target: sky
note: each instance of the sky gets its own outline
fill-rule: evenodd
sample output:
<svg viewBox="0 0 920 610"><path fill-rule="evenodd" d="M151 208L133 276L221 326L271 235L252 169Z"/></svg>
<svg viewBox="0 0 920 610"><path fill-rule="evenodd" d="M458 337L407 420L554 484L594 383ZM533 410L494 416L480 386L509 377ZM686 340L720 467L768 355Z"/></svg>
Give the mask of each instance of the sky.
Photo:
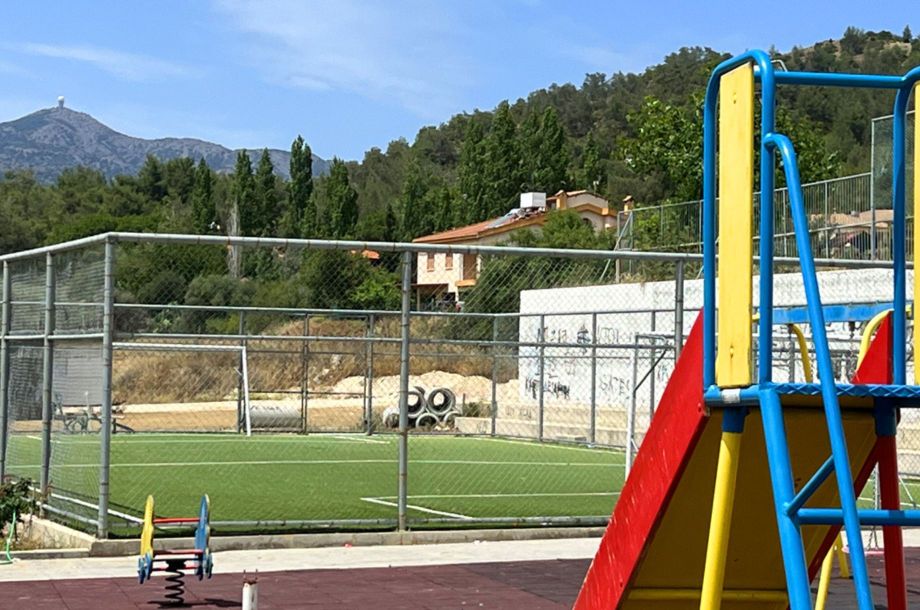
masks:
<svg viewBox="0 0 920 610"><path fill-rule="evenodd" d="M491 108L504 99L514 100L553 83L581 83L587 73L637 72L681 47L699 45L730 52L774 46L780 50L840 36L847 26L900 33L908 23L920 32L916 0L760 3L688 0L577 1L543 0L205 0L6 1L0 26L0 122L54 105L61 94L69 108L86 112L118 131L140 137L196 137L234 148L287 148L300 133L321 158L361 159L365 151L403 137L411 142L420 127L444 122L457 113Z"/></svg>

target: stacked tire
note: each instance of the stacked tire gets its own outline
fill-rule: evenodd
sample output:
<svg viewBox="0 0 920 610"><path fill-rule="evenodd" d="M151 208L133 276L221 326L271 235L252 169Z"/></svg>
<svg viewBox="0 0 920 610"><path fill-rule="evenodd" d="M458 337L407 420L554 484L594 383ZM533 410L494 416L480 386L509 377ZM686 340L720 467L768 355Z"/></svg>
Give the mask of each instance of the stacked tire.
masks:
<svg viewBox="0 0 920 610"><path fill-rule="evenodd" d="M448 388L436 388L427 394L424 388L418 386L409 390L407 404L407 413L410 427L423 430L428 430L439 426L446 427L452 427L455 419L459 414L456 403L456 395ZM399 406L392 406L385 410L382 417L384 428L398 428L399 422Z"/></svg>

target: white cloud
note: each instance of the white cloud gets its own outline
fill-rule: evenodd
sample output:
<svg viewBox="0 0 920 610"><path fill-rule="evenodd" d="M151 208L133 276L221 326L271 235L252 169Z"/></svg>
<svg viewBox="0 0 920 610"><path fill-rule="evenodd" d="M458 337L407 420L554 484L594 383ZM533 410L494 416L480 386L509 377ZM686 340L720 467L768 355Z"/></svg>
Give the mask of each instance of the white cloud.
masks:
<svg viewBox="0 0 920 610"><path fill-rule="evenodd" d="M391 101L425 118L441 118L457 108L471 69L462 52L462 41L465 31L460 18L448 3L426 3L416 0L375 4L361 0L319 0L308 2L293 0L215 0L216 9L226 16L234 29L252 35L246 50L252 64L263 72L263 77L272 83L315 91L338 91L354 93L377 100Z"/></svg>
<svg viewBox="0 0 920 610"><path fill-rule="evenodd" d="M7 44L6 48L23 54L86 63L122 79L132 81L153 81L177 77L185 77L193 74L193 70L182 65L147 56L87 45L56 45L30 42Z"/></svg>

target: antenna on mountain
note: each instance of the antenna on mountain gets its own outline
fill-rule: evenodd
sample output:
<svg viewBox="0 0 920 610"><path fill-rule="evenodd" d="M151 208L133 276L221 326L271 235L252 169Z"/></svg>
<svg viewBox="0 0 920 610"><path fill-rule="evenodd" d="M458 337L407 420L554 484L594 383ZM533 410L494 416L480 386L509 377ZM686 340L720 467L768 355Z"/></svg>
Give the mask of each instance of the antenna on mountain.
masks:
<svg viewBox="0 0 920 610"><path fill-rule="evenodd" d="M58 109L63 109L65 104L65 100L64 96L59 96L57 102L58 100Z"/></svg>

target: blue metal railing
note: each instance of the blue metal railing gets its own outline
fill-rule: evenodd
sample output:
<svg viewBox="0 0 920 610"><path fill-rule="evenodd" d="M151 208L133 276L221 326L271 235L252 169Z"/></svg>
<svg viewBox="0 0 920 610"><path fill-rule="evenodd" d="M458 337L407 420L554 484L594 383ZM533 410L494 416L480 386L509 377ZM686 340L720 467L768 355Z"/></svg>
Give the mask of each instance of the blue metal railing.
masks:
<svg viewBox="0 0 920 610"><path fill-rule="evenodd" d="M859 524L900 525L920 523L920 511L858 511L838 395L842 389L835 381L801 184L794 147L789 137L775 132L775 88L777 84L892 89L897 91L894 107L892 189L893 229L893 302L892 347L893 385L867 389L878 390L877 395L905 396L918 388L905 388L906 374L905 128L908 101L915 83L920 81L920 66L902 76L775 72L766 52L753 50L718 64L707 86L704 111L704 146L703 239L704 303L703 378L706 400L741 405L753 400L760 404L790 604L793 610L811 608L811 594L800 530L802 524L843 524L848 536L857 598L860 610L872 610L873 605ZM760 271L758 368L756 384L724 395L715 383L716 247L715 234L716 164L716 110L721 76L746 63L754 64L754 77L761 83L760 201ZM772 382L774 169L776 154L781 158L788 186L789 200L806 296L807 316L812 329L820 387L832 454L800 491L795 491L779 392L798 391L792 383L788 389ZM809 497L833 472L836 476L840 508L803 508ZM878 434L893 434L896 420L894 403L887 401L875 405L876 428Z"/></svg>

